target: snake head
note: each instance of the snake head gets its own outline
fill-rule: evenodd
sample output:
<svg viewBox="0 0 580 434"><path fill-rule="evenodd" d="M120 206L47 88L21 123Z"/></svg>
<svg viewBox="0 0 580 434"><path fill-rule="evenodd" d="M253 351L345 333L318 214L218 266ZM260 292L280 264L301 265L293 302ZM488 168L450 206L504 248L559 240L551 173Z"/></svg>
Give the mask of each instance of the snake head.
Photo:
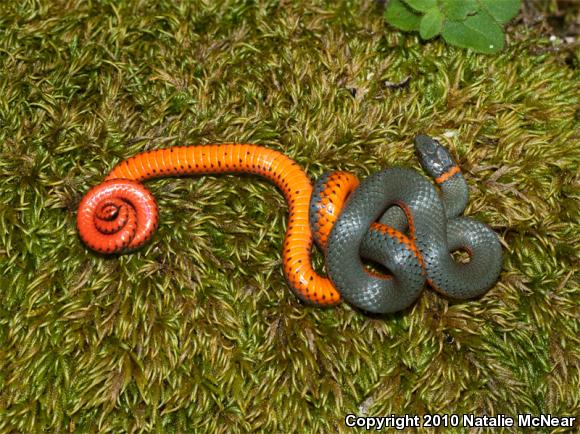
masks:
<svg viewBox="0 0 580 434"><path fill-rule="evenodd" d="M414 141L416 154L422 167L428 174L434 178L438 178L448 172L457 165L453 158L447 149L440 144L437 140L425 135L417 135Z"/></svg>

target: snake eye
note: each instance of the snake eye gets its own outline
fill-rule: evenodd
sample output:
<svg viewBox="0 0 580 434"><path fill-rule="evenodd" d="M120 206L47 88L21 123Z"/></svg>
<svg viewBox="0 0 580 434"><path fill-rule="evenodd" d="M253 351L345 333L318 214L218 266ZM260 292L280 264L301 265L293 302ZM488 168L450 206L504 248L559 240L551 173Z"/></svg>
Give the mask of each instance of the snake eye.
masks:
<svg viewBox="0 0 580 434"><path fill-rule="evenodd" d="M450 154L443 146L439 145L438 149L437 150L437 158L439 161L439 163L445 171L455 165L455 163L453 159Z"/></svg>

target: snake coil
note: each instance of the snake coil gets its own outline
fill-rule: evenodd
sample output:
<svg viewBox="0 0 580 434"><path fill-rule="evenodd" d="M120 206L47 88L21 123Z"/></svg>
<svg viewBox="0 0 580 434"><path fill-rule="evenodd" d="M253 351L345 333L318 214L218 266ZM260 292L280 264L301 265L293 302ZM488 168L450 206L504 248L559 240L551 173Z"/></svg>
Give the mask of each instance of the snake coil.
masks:
<svg viewBox="0 0 580 434"><path fill-rule="evenodd" d="M155 199L141 182L151 178L186 174L249 173L261 175L272 181L282 190L289 207L289 222L283 246L284 274L292 289L301 300L321 306L336 305L343 298L353 305L368 312L383 313L404 309L417 298L426 280L436 289L454 298L465 299L481 295L495 282L501 269L501 247L495 233L486 225L465 217L459 217L467 202L467 187L458 167L446 149L428 136L418 136L415 141L417 153L424 169L434 178L439 190L419 174L409 169L393 168L376 173L360 183L352 174L341 172L326 173L313 187L307 176L293 160L274 150L250 144L230 144L177 147L141 153L118 164L102 183L90 189L80 202L77 218L77 226L81 238L88 247L103 254L124 253L137 249L150 239L158 224L158 211ZM313 241L325 252L328 278L319 275L312 267L310 255ZM388 276L368 271L361 260L361 256L382 264L393 274ZM457 264L449 252L461 248L470 254L468 264Z"/></svg>

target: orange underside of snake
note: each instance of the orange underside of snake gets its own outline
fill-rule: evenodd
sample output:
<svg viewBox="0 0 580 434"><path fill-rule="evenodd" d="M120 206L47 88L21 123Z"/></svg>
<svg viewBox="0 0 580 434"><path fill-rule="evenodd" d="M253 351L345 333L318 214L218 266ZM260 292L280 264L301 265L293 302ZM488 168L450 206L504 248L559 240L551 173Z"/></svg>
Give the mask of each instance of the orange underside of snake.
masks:
<svg viewBox="0 0 580 434"><path fill-rule="evenodd" d="M320 275L312 268L311 259L313 236L309 222L309 211L312 188L310 180L296 162L279 152L256 145L244 144L220 144L214 145L174 147L142 153L121 162L109 173L104 182L91 189L83 198L79 206L77 224L81 238L91 249L104 253L117 253L138 248L149 239L157 226L158 219L156 202L151 194L140 182L152 178L181 175L232 173L248 173L260 175L272 181L281 189L288 204L289 216L287 231L283 246L283 266L285 276L294 292L303 300L319 305L336 305L342 298L329 279ZM327 213L316 237L324 243L346 197L359 183L352 174L340 172L337 178L341 181L329 186Z"/></svg>

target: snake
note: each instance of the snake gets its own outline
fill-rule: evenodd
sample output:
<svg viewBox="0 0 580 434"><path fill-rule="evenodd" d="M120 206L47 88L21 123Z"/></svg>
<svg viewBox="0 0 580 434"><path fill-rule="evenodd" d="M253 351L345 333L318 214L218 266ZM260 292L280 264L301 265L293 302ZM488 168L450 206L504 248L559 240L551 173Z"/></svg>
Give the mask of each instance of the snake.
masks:
<svg viewBox="0 0 580 434"><path fill-rule="evenodd" d="M465 300L483 295L498 279L502 266L502 250L498 236L490 227L476 220L461 216L468 202L469 189L459 167L447 149L434 139L425 135L415 137L415 150L421 166L435 180L435 185L414 170L396 167L380 171L366 178L350 196L337 218L326 241L326 269L345 300L363 310L375 313L390 313L405 309L416 300L426 281L437 291L454 299ZM384 276L368 272L360 257L370 259L388 268L393 276ZM451 252L461 249L469 255L468 263L457 262ZM351 246L360 246L359 252ZM321 184L316 190L324 188Z"/></svg>
<svg viewBox="0 0 580 434"><path fill-rule="evenodd" d="M437 290L453 298L464 299L479 296L493 285L501 269L501 248L496 233L484 224L460 215L467 204L468 188L460 170L447 150L434 139L422 135L415 138L415 148L423 169L434 179L437 187L412 169L390 168L377 172L361 182L351 173L340 171L326 173L313 185L308 176L295 161L278 151L254 144L230 143L171 147L141 152L118 163L101 183L91 188L80 201L77 214L77 227L80 238L90 249L105 255L130 253L149 242L159 223L159 212L155 198L142 182L152 179L169 176L249 173L265 177L281 190L288 205L288 223L282 247L283 273L292 291L304 302L321 307L334 306L345 300L357 308L372 313L390 313L406 308L417 298L426 281ZM314 243L325 253L327 276L320 275L313 267L311 255ZM368 269L361 257L378 263L390 270L391 276ZM460 249L468 252L470 259L466 264L455 262L450 252Z"/></svg>

